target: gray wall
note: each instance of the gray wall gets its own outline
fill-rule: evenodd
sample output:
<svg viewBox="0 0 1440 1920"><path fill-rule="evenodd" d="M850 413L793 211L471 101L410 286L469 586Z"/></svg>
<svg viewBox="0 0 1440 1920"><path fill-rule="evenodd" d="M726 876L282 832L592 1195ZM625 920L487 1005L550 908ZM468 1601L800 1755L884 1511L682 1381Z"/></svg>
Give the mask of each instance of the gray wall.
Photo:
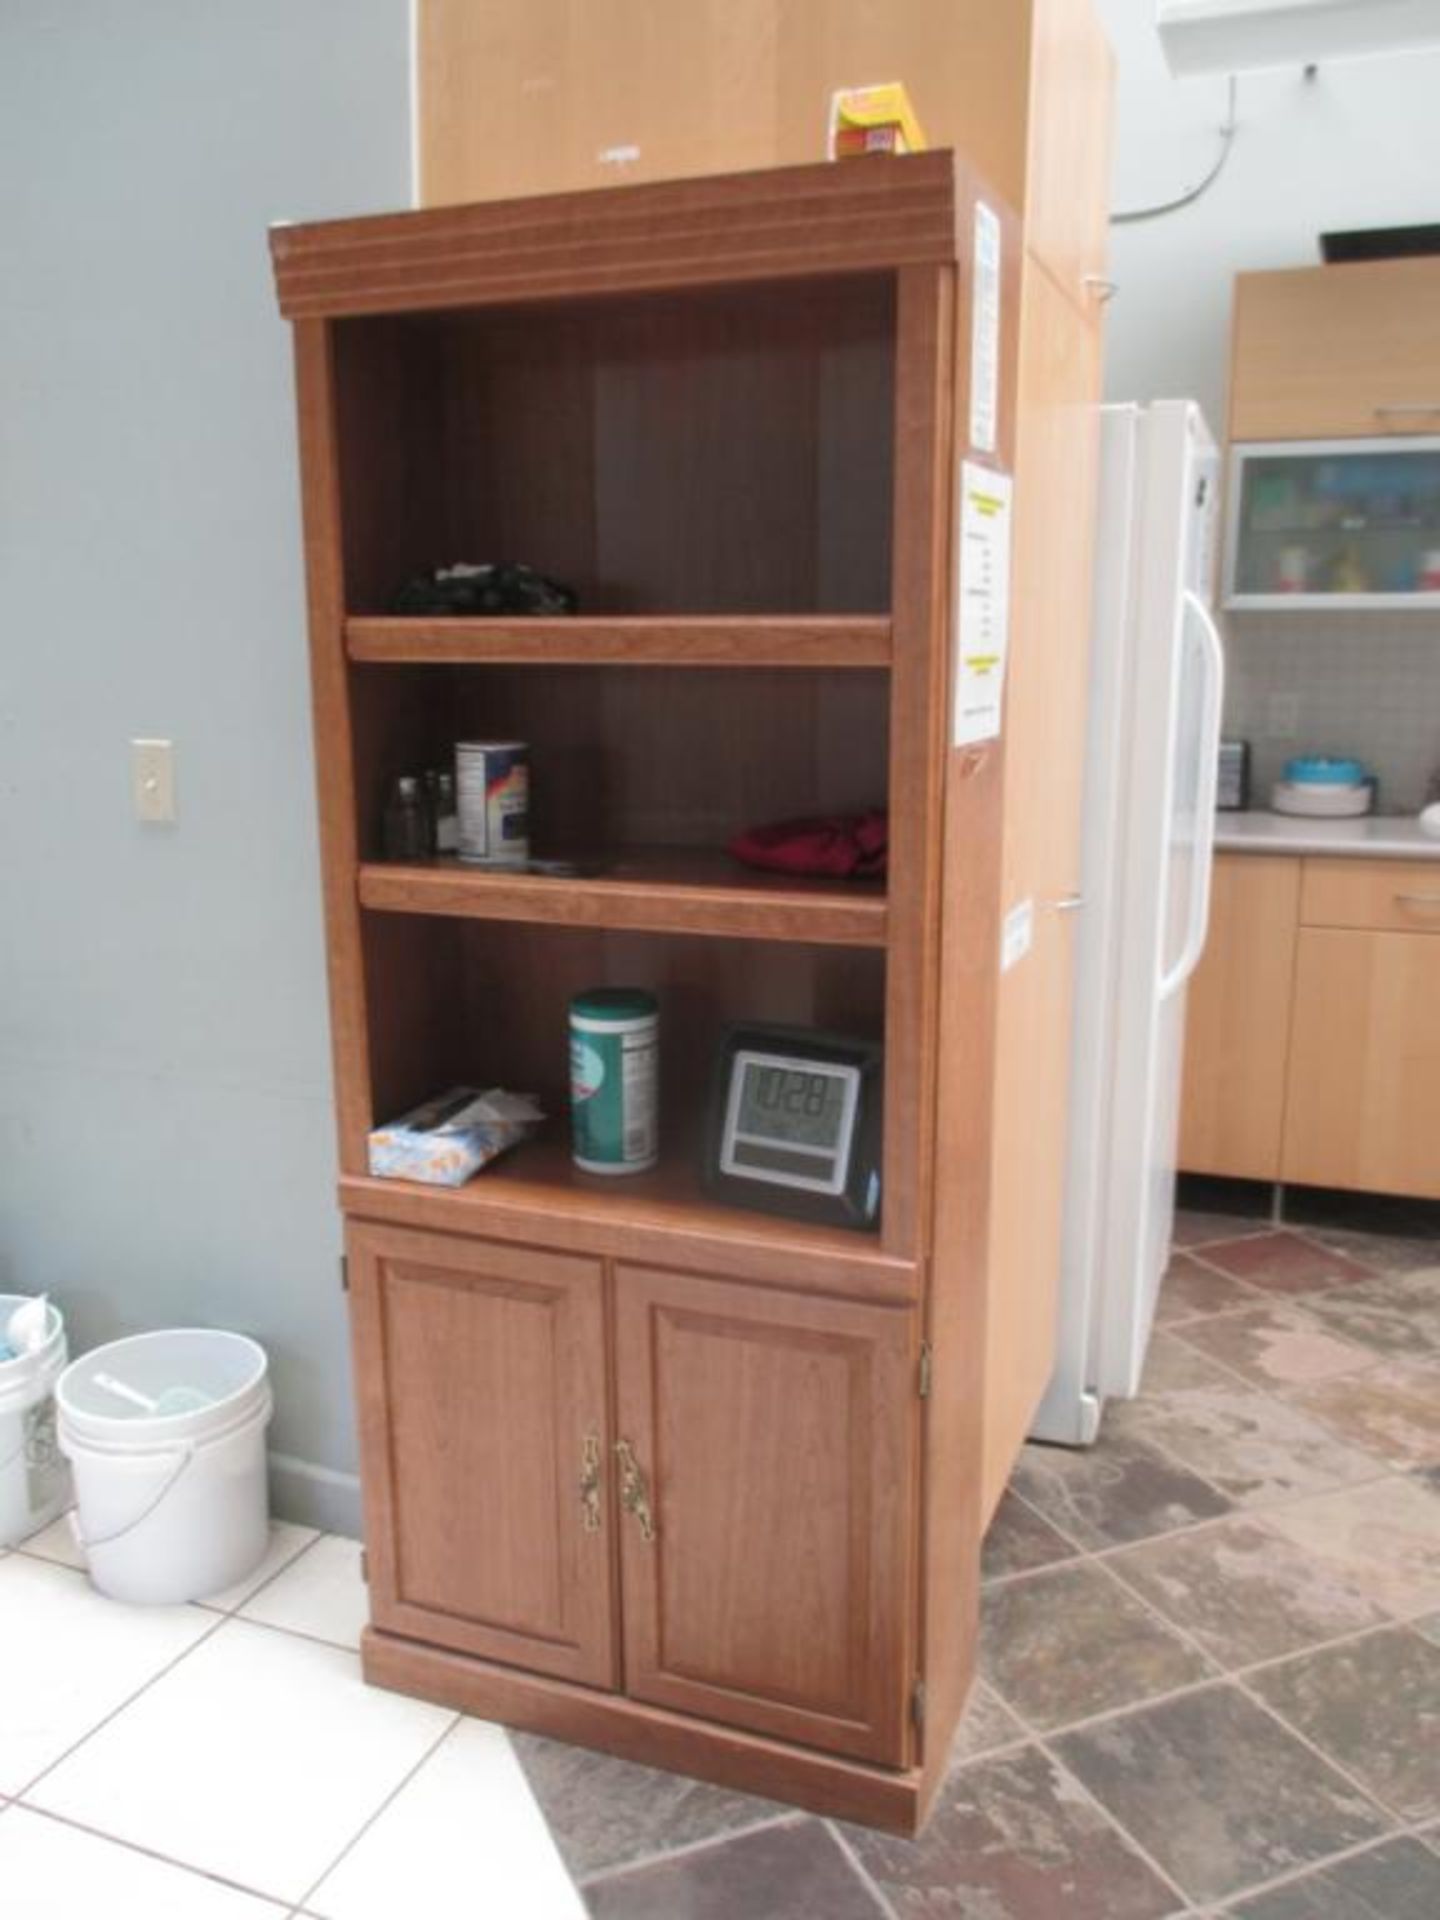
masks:
<svg viewBox="0 0 1440 1920"><path fill-rule="evenodd" d="M406 205L410 193L407 0L5 0L0 7L0 1116L0 1288L51 1291L69 1320L73 1349L134 1329L195 1322L252 1331L272 1353L278 1409L270 1444L293 1463L277 1484L291 1513L353 1522L355 1452L340 1291L288 333L275 312L266 245L268 223ZM179 824L141 828L129 812L128 738L149 733L177 741Z"/></svg>

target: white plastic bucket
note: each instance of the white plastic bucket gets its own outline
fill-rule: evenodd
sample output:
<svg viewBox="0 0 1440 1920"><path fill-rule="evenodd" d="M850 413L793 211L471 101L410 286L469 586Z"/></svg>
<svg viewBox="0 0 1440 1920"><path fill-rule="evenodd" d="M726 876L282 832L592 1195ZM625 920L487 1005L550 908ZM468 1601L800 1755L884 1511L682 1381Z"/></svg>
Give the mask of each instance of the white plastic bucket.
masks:
<svg viewBox="0 0 1440 1920"><path fill-rule="evenodd" d="M32 1352L0 1362L0 1547L13 1545L51 1522L65 1509L69 1495L69 1475L56 1443L54 1388L66 1365L67 1353L63 1319L58 1310L49 1304L44 1344ZM0 1332L29 1296L0 1294Z"/></svg>
<svg viewBox="0 0 1440 1920"><path fill-rule="evenodd" d="M176 1604L218 1593L250 1572L268 1549L268 1505L264 1435L273 1408L264 1349L243 1335L197 1328L151 1333L108 1344L71 1363L56 1386L59 1446L73 1465L76 1503L75 1531L96 1588L115 1599L140 1604ZM134 1394L157 1402L167 1397L184 1411L150 1413L100 1382L104 1378L122 1383Z"/></svg>

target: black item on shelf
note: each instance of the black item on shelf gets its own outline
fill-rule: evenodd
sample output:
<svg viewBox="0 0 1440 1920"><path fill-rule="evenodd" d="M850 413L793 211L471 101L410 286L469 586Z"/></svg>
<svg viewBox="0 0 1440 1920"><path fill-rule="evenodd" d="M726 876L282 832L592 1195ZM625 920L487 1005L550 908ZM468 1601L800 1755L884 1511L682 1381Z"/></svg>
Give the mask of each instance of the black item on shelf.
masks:
<svg viewBox="0 0 1440 1920"><path fill-rule="evenodd" d="M1251 748L1246 740L1223 740L1219 743L1216 800L1216 811L1243 811L1249 807L1251 774Z"/></svg>
<svg viewBox="0 0 1440 1920"><path fill-rule="evenodd" d="M458 563L447 567L437 567L411 577L394 595L391 611L398 615L450 617L502 616L559 617L576 613L577 596L571 588L545 577L525 565L507 565Z"/></svg>
<svg viewBox="0 0 1440 1920"><path fill-rule="evenodd" d="M384 809L382 839L385 858L391 860L415 860L427 858L432 850L432 818L425 800L420 777L416 775L400 775L393 783Z"/></svg>
<svg viewBox="0 0 1440 1920"><path fill-rule="evenodd" d="M1434 255L1440 252L1440 224L1425 224L1403 227L1332 232L1320 234L1320 247L1323 261L1327 264L1348 263Z"/></svg>
<svg viewBox="0 0 1440 1920"><path fill-rule="evenodd" d="M458 820L455 778L453 771L442 769L428 769L424 775L425 799L429 817L431 852L454 855L458 847Z"/></svg>
<svg viewBox="0 0 1440 1920"><path fill-rule="evenodd" d="M700 1174L711 1197L731 1204L858 1230L876 1230L880 1215L883 1078L883 1048L873 1041L811 1029L766 1023L731 1026L723 1037L716 1062Z"/></svg>

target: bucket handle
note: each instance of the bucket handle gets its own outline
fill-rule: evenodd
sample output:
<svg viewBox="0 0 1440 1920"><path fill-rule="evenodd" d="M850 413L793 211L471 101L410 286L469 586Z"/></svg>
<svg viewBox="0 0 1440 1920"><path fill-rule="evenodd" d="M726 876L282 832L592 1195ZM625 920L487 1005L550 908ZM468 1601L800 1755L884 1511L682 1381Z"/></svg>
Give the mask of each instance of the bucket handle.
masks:
<svg viewBox="0 0 1440 1920"><path fill-rule="evenodd" d="M69 1515L70 1529L76 1543L87 1555L93 1548L109 1546L128 1536L153 1514L178 1483L194 1459L198 1450L197 1445L191 1444L181 1449L169 1474L158 1491L140 1513L119 1528L104 1536L86 1537L81 1533L78 1511L73 1509Z"/></svg>

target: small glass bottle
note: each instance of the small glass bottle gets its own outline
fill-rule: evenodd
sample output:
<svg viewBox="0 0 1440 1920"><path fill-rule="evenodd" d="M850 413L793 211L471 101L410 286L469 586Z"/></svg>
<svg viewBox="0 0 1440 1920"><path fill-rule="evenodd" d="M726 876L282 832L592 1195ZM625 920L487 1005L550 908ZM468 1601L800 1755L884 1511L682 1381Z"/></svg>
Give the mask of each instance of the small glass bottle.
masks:
<svg viewBox="0 0 1440 1920"><path fill-rule="evenodd" d="M455 778L452 771L441 769L428 772L425 777L426 795L431 817L432 837L432 851L442 855L455 855L458 848L458 822Z"/></svg>
<svg viewBox="0 0 1440 1920"><path fill-rule="evenodd" d="M419 778L413 775L402 775L395 779L385 807L383 819L383 845L385 858L393 860L413 860L426 858L430 851L430 824Z"/></svg>

